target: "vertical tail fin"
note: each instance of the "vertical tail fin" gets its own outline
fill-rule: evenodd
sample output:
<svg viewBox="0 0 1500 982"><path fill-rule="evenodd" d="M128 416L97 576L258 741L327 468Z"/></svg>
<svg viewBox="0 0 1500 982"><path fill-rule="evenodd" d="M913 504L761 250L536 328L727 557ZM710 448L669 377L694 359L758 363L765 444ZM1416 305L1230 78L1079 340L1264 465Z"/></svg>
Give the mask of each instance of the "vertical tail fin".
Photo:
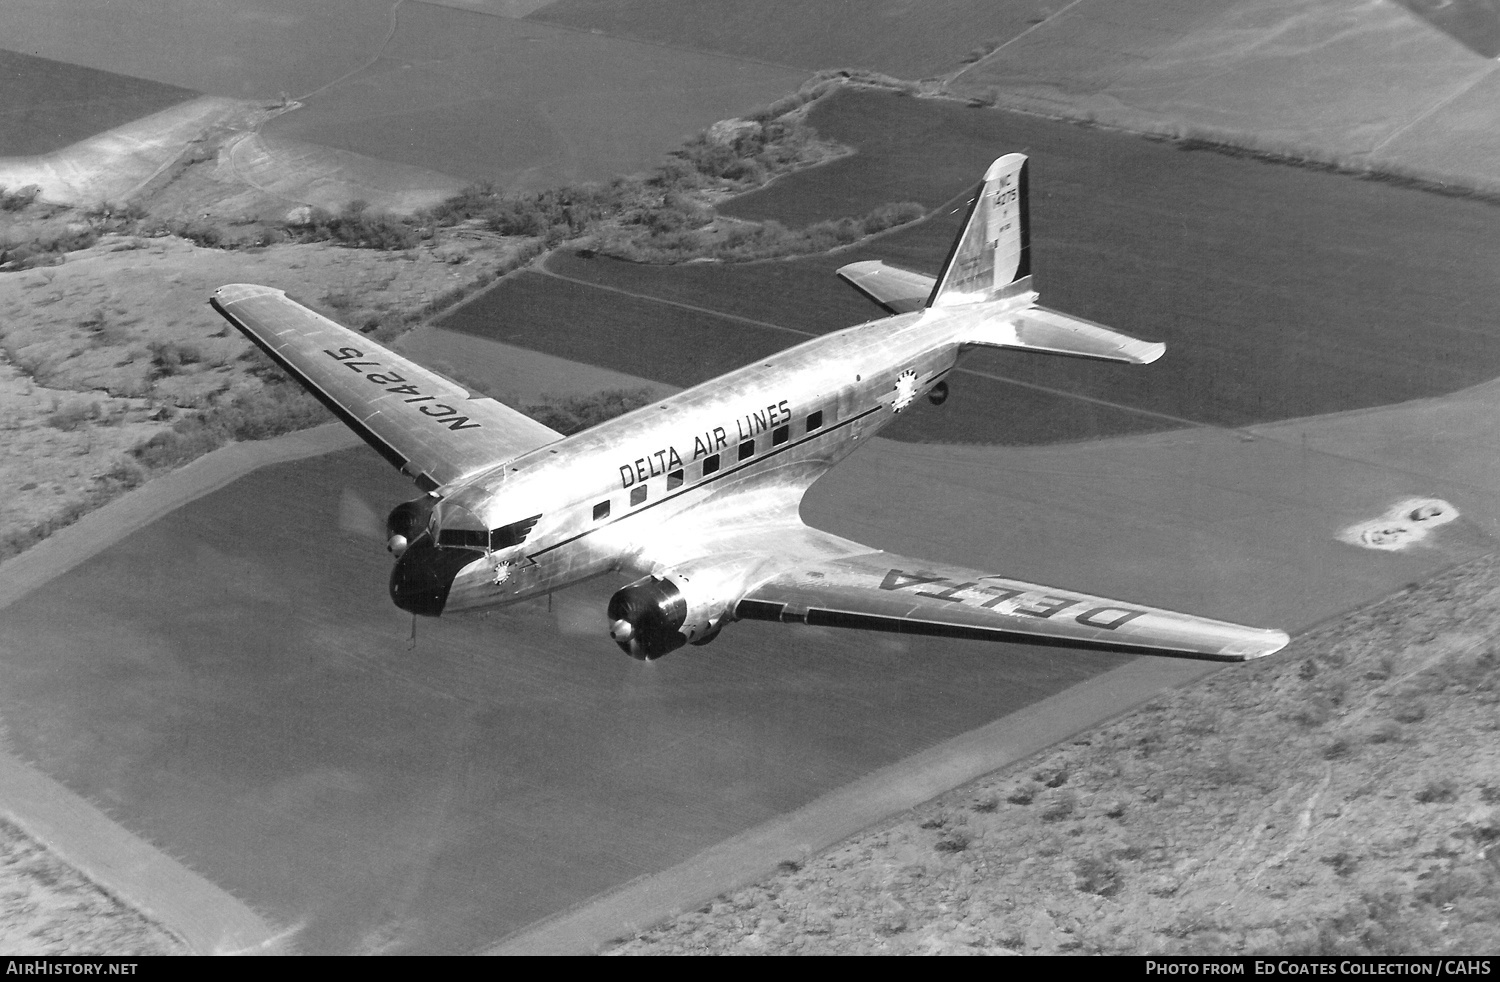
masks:
<svg viewBox="0 0 1500 982"><path fill-rule="evenodd" d="M1007 154L991 163L971 203L968 218L927 301L927 306L945 306L989 301L1030 291L1029 221L1028 214L1028 160L1024 154Z"/></svg>

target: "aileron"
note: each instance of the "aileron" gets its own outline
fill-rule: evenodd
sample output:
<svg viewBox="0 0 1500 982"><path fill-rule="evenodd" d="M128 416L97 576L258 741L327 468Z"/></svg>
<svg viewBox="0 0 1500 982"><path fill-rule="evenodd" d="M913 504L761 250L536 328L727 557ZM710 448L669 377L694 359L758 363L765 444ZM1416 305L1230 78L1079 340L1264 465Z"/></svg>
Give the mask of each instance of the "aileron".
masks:
<svg viewBox="0 0 1500 982"><path fill-rule="evenodd" d="M248 284L222 286L211 298L211 305L284 368L393 465L429 491L473 472L561 439L563 435L492 399L472 396L465 388L288 299L282 290Z"/></svg>

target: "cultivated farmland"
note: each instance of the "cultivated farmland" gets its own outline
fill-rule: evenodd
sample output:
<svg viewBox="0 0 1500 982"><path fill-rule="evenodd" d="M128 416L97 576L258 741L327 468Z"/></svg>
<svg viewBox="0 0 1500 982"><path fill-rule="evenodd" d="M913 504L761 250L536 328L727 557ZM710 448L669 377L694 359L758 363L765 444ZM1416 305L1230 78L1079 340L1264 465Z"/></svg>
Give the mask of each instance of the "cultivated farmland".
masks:
<svg viewBox="0 0 1500 982"><path fill-rule="evenodd" d="M528 21L418 3L401 6L390 41L367 69L306 99L305 108L278 118L266 128L268 138L302 140L476 180L493 180L509 188L538 188L585 180L603 180L655 166L662 155L698 129L794 90L808 74L804 71L596 35Z"/></svg>
<svg viewBox="0 0 1500 982"><path fill-rule="evenodd" d="M197 93L187 89L0 49L0 157L37 155L50 152L102 131L195 97Z"/></svg>
<svg viewBox="0 0 1500 982"><path fill-rule="evenodd" d="M870 91L845 91L816 106L810 119L823 135L855 145L859 153L786 178L721 210L744 217L803 222L862 211L881 200L949 201L999 152L1022 149L1032 155L1033 266L1044 303L1169 345L1161 363L1141 369L998 352L977 353L966 366L1044 390L997 383L982 400L994 413L958 404L902 422L896 436L986 442L1045 442L1156 428L1176 420L1232 426L1352 409L1456 391L1500 374L1500 335L1488 313L1500 307L1500 288L1492 274L1494 205L1327 173L1183 150L1174 144ZM816 333L878 315L832 276L836 266L871 257L934 272L942 262L959 216L942 215L835 255L794 261L645 268L602 261L555 261L554 268L578 279ZM472 307L466 326L492 318L550 352L554 336L588 334L588 304L579 300L564 330L542 306L525 315L508 299L519 281L506 281ZM679 336L659 344L645 310L639 322L600 329L592 362L621 357L615 339L626 339L644 366L675 362ZM1026 412L1046 390L1095 400L1087 411L1073 398L1038 414ZM705 346L736 351L742 325L732 325ZM1101 412L1100 402L1155 413ZM960 392L977 383L970 376L956 380ZM992 414L995 428L972 420ZM659 371L631 369L665 382Z"/></svg>
<svg viewBox="0 0 1500 982"><path fill-rule="evenodd" d="M662 43L817 70L827 68L866 68L911 79L946 71L1041 22L1056 5L1036 0L926 0L918 5L900 0L865 0L855 6L839 0L758 0L752 3L708 4L691 0L559 0L531 14L530 19Z"/></svg>

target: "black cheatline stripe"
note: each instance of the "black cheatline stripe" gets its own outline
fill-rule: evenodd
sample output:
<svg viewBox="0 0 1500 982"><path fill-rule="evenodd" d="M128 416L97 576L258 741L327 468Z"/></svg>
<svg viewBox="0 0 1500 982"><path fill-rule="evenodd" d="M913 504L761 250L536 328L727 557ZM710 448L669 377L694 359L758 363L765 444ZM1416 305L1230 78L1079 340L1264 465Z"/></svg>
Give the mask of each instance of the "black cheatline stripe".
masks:
<svg viewBox="0 0 1500 982"><path fill-rule="evenodd" d="M1190 650L1043 635L999 627L990 628L813 607L808 608L805 615L793 618L792 622L816 626L839 627L920 636L948 637L957 639L998 641L1041 646L1093 650L1111 653L1225 662L1238 662L1246 660L1236 656L1205 653ZM736 605L735 619L787 622L783 614L787 604L771 601L745 600Z"/></svg>
<svg viewBox="0 0 1500 982"><path fill-rule="evenodd" d="M404 469L410 461L329 395L307 375L297 368L230 313L215 297L210 297L210 305L313 395L339 419L391 464L404 473ZM424 473L413 478L422 491L430 491L439 486Z"/></svg>
<svg viewBox="0 0 1500 982"><path fill-rule="evenodd" d="M531 560L576 541L599 530L644 512L652 508L761 463L773 457L825 436L879 411L882 407L878 405L793 442L719 472L710 478L701 478L698 482L641 506L636 506L633 510L534 553L527 554Z"/></svg>

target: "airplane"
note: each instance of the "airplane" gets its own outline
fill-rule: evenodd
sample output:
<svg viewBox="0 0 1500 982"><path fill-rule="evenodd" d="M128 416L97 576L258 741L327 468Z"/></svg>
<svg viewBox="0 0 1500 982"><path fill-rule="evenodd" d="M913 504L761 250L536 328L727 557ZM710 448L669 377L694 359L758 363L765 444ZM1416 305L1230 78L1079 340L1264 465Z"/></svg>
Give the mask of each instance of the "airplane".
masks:
<svg viewBox="0 0 1500 982"><path fill-rule="evenodd" d="M526 601L609 572L635 576L606 605L607 632L623 651L642 661L713 640L732 621L752 620L1241 662L1285 647L1289 635L887 553L809 526L800 519L799 503L814 481L924 396L938 405L948 396L948 377L966 351L987 346L1148 365L1166 348L1038 305L1031 276L1027 156L1013 153L997 158L984 174L942 271L936 278L873 261L844 265L837 274L884 308L889 315L814 339L568 437L437 374L302 306L272 287L244 284L222 285L209 303L424 492L392 510L385 526L389 550L396 558L388 588L395 605L416 615L435 616Z"/></svg>

